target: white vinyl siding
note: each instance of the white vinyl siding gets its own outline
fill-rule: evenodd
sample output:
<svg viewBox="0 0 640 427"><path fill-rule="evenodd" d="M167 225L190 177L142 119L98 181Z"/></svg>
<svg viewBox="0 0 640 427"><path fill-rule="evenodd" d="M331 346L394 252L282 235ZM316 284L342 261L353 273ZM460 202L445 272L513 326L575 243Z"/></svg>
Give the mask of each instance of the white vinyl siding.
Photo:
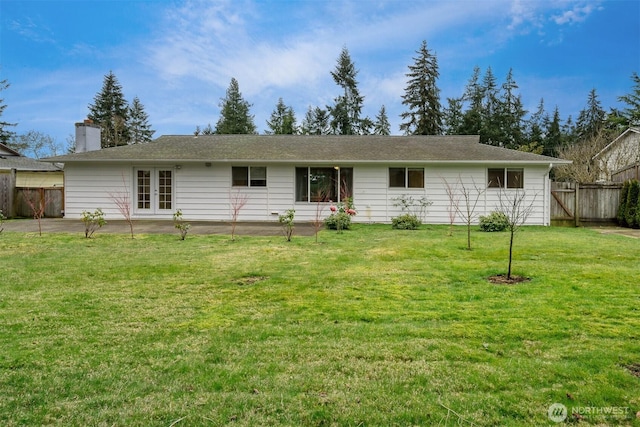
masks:
<svg viewBox="0 0 640 427"><path fill-rule="evenodd" d="M134 218L155 218L170 219L173 211L181 208L185 220L230 221L232 209L230 201L233 195L238 194L247 196L247 204L240 210L239 221L277 221L279 215L292 208L296 211L294 220L302 222L315 219L318 207L322 208L322 218L329 216L329 203L295 202L295 170L297 165L268 165L266 170L268 181L266 187L232 187L231 164L195 162L181 164L179 168L174 165L163 165L67 163L65 167L65 206L67 218L78 219L83 210L103 209L106 220L123 218L109 194L123 191L126 185L134 204L134 190L132 183L135 171L145 167L172 170L174 196L171 212L146 215L135 214ZM437 165L429 164L401 165L408 168L424 168L424 188L389 188L389 164L359 164L344 166L353 168L353 200L358 213L351 220L362 223L390 223L392 218L400 214L400 208L393 206L393 198L406 194L418 201L422 196L434 203L428 207L424 222L435 224L449 224L449 203L444 180L461 191L460 180L469 189L473 189L475 185L485 190L480 199L476 211L480 215L486 215L495 210L498 204L498 189L486 189L488 169L506 167L502 165L484 164L480 165L458 164ZM535 197L535 208L528 224L549 225L549 200L548 167L544 165L522 166L525 189L529 203ZM462 219L457 216L455 222L461 225Z"/></svg>

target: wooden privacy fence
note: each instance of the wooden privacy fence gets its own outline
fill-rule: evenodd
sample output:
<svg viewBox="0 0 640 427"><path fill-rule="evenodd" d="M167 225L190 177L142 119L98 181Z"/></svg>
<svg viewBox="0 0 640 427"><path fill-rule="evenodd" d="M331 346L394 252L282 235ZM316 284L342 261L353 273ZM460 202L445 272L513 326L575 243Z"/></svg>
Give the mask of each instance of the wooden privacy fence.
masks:
<svg viewBox="0 0 640 427"><path fill-rule="evenodd" d="M15 188L15 173L0 173L0 209L5 217L10 217L14 216L13 202L14 198Z"/></svg>
<svg viewBox="0 0 640 427"><path fill-rule="evenodd" d="M20 217L33 217L33 211L29 203L29 198L37 207L44 199L45 206L44 217L55 218L62 217L64 210L64 189L59 187L54 188L41 188L37 189L23 188L19 188L15 189L15 216Z"/></svg>
<svg viewBox="0 0 640 427"><path fill-rule="evenodd" d="M600 223L615 222L620 201L622 183L608 184L584 184L568 182L551 182L551 221L553 225L573 225L578 226L582 223Z"/></svg>

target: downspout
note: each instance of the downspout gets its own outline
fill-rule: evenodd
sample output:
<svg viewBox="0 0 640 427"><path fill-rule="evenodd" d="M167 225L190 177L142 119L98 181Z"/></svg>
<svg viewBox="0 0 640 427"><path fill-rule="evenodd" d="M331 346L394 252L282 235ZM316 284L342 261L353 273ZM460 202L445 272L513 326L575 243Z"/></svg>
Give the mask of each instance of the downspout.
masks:
<svg viewBox="0 0 640 427"><path fill-rule="evenodd" d="M550 163L547 170L543 175L544 191L544 203L543 201L544 217L543 222L546 227L551 225L550 219L551 221L550 202L551 193L550 178L550 172L553 167L553 163Z"/></svg>

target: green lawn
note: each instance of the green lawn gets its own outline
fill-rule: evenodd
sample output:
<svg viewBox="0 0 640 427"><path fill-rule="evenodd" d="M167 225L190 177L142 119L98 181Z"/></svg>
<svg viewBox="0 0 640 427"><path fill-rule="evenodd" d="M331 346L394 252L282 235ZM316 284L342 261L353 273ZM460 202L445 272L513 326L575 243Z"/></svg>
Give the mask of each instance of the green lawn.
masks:
<svg viewBox="0 0 640 427"><path fill-rule="evenodd" d="M466 229L457 227L449 238L446 226L425 226L419 231L398 231L382 225L358 225L343 234L322 230L317 244L313 237L268 237L192 236L181 242L176 235L112 235L99 231L89 241L80 234L30 234L2 232L0 240L0 426L251 426L274 425L301 426L459 426L528 426L553 425L546 412L553 402L568 406L568 422L577 422L570 412L578 411L585 425L640 425L636 414L640 409L640 353L640 240L583 229L530 227L516 236L513 274L531 277L531 281L513 286L490 284L486 277L507 271L508 233L472 232L473 251L466 251ZM592 410L617 412L614 416L587 414Z"/></svg>

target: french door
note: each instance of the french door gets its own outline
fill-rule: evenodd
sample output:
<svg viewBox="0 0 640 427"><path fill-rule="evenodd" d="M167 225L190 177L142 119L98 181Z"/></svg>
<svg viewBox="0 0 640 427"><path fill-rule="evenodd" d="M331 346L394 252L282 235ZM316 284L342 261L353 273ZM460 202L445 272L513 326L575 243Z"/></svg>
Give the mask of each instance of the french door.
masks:
<svg viewBox="0 0 640 427"><path fill-rule="evenodd" d="M135 193L135 212L141 214L152 214L171 213L173 210L174 196L173 192L174 188L174 178L172 169L158 168L136 168L135 173L136 190Z"/></svg>

